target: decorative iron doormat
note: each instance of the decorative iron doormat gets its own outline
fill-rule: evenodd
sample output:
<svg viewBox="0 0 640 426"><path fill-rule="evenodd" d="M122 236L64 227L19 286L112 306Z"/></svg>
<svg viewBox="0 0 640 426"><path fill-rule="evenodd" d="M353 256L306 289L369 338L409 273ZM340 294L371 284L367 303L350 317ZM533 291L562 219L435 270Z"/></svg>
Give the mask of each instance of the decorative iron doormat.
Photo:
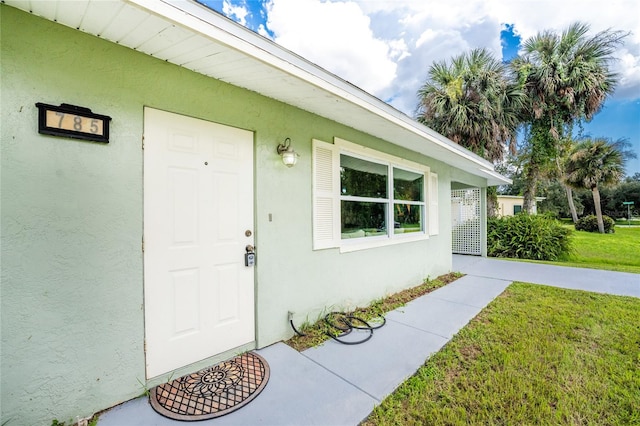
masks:
<svg viewBox="0 0 640 426"><path fill-rule="evenodd" d="M238 409L247 404L257 396L265 387L269 378L269 367L266 361L258 355L253 353L246 353L230 360L182 377L151 389L150 394L150 402L155 411L164 416L175 420L188 421L205 420L225 415Z"/></svg>

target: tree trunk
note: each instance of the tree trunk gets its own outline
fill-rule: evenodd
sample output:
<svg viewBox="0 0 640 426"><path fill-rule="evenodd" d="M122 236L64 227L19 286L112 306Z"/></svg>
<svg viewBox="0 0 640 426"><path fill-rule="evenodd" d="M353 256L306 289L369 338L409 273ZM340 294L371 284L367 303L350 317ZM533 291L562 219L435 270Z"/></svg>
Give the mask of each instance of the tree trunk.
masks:
<svg viewBox="0 0 640 426"><path fill-rule="evenodd" d="M557 133L549 117L542 117L544 118L533 120L531 127L531 133L529 142L530 146L530 151L528 157L528 163L526 171L524 195L523 210L531 215L536 205L536 194L537 184L541 174L549 164L557 155Z"/></svg>
<svg viewBox="0 0 640 426"><path fill-rule="evenodd" d="M572 188L568 185L564 184L563 186L564 186L566 191L568 203L570 210L572 218L574 224L577 223L578 219L574 201L573 199Z"/></svg>
<svg viewBox="0 0 640 426"><path fill-rule="evenodd" d="M523 211L529 214L533 214L533 208L536 202L535 197L536 192L539 168L538 164L530 164L526 173L525 182L525 187L523 195L524 196L523 207Z"/></svg>
<svg viewBox="0 0 640 426"><path fill-rule="evenodd" d="M596 214L599 232L603 235L605 233L604 228L601 205L600 195L599 190L597 186L592 188L592 192Z"/></svg>
<svg viewBox="0 0 640 426"><path fill-rule="evenodd" d="M492 218L497 217L498 210L497 193L497 187L487 187L487 217Z"/></svg>

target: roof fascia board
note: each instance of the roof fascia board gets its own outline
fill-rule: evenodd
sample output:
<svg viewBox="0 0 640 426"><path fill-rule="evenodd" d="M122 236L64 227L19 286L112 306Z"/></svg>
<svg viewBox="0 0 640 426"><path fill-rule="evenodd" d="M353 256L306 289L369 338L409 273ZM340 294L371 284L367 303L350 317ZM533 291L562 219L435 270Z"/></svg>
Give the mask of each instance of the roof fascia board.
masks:
<svg viewBox="0 0 640 426"><path fill-rule="evenodd" d="M497 197L500 198L510 199L519 200L523 200L524 198L524 196L507 195L502 194L498 194ZM539 196L535 197L536 202L537 201L542 201L546 199L546 197L540 197Z"/></svg>
<svg viewBox="0 0 640 426"><path fill-rule="evenodd" d="M352 103L356 103L359 99L355 92L361 92L373 98L377 99L298 55L281 47L267 38L263 37L210 9L194 1L178 0L124 0L147 11L188 29L194 30L218 43L224 44L230 48L243 53L333 94L338 95ZM344 86L351 86L351 92ZM339 93L338 88L344 93Z"/></svg>
<svg viewBox="0 0 640 426"><path fill-rule="evenodd" d="M511 179L507 178L496 172L491 170L483 169L478 170L488 176L490 177L487 179L489 186L508 185L512 184L513 182Z"/></svg>
<svg viewBox="0 0 640 426"><path fill-rule="evenodd" d="M184 0L125 0L128 2L182 26L197 31L203 35L285 72L364 109L441 147L455 155L462 157L477 167L492 169L493 164L465 149L402 113L381 100L288 50L198 3Z"/></svg>

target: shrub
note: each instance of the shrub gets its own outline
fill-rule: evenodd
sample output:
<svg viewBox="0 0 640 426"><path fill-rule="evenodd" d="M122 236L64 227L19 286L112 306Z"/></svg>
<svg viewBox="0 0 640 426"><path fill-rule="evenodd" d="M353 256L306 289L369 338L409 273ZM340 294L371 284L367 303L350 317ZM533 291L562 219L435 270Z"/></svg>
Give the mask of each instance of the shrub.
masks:
<svg viewBox="0 0 640 426"><path fill-rule="evenodd" d="M561 223L551 217L543 215L530 215L522 213L511 216L488 220L487 233L488 256L538 260L556 260L566 258L569 254L571 249L570 240L571 230L561 225Z"/></svg>
<svg viewBox="0 0 640 426"><path fill-rule="evenodd" d="M599 232L597 218L595 215L588 215L579 219L575 225L575 229L579 231L595 232ZM615 222L610 216L603 215L604 229L605 233L615 233Z"/></svg>

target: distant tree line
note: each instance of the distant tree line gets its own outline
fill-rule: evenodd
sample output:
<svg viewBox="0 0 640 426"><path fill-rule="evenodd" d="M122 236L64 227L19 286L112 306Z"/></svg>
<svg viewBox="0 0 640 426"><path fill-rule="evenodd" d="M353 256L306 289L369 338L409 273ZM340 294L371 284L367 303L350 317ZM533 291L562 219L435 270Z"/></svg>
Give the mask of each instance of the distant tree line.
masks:
<svg viewBox="0 0 640 426"><path fill-rule="evenodd" d="M602 214L615 219L627 218L628 211L627 207L623 202L634 202L629 211L633 217L640 217L640 173L636 173L632 176L629 176L616 185L600 189ZM571 218L571 212L564 186L556 179L544 179L539 183L538 194L545 199L537 203L539 213L550 213L559 218ZM595 204L590 190L582 189L573 191L574 203L578 216L596 215ZM507 195L521 195L524 184L522 172L512 173L513 185L504 186L499 188L499 193ZM502 173L510 174L503 168Z"/></svg>
<svg viewBox="0 0 640 426"><path fill-rule="evenodd" d="M640 173L636 173L633 177L628 177L622 182L612 187L604 188L600 191L601 198L602 214L615 219L622 219L628 217L628 212L635 218L640 217ZM538 203L539 211L552 213L558 217L570 217L570 212L566 197L562 189L558 183L550 180L541 190L541 196L546 197L542 202ZM584 216L592 214L596 215L596 210L593 198L588 190L579 190L574 192L574 199L579 216ZM634 204L628 209L622 202L633 202Z"/></svg>

